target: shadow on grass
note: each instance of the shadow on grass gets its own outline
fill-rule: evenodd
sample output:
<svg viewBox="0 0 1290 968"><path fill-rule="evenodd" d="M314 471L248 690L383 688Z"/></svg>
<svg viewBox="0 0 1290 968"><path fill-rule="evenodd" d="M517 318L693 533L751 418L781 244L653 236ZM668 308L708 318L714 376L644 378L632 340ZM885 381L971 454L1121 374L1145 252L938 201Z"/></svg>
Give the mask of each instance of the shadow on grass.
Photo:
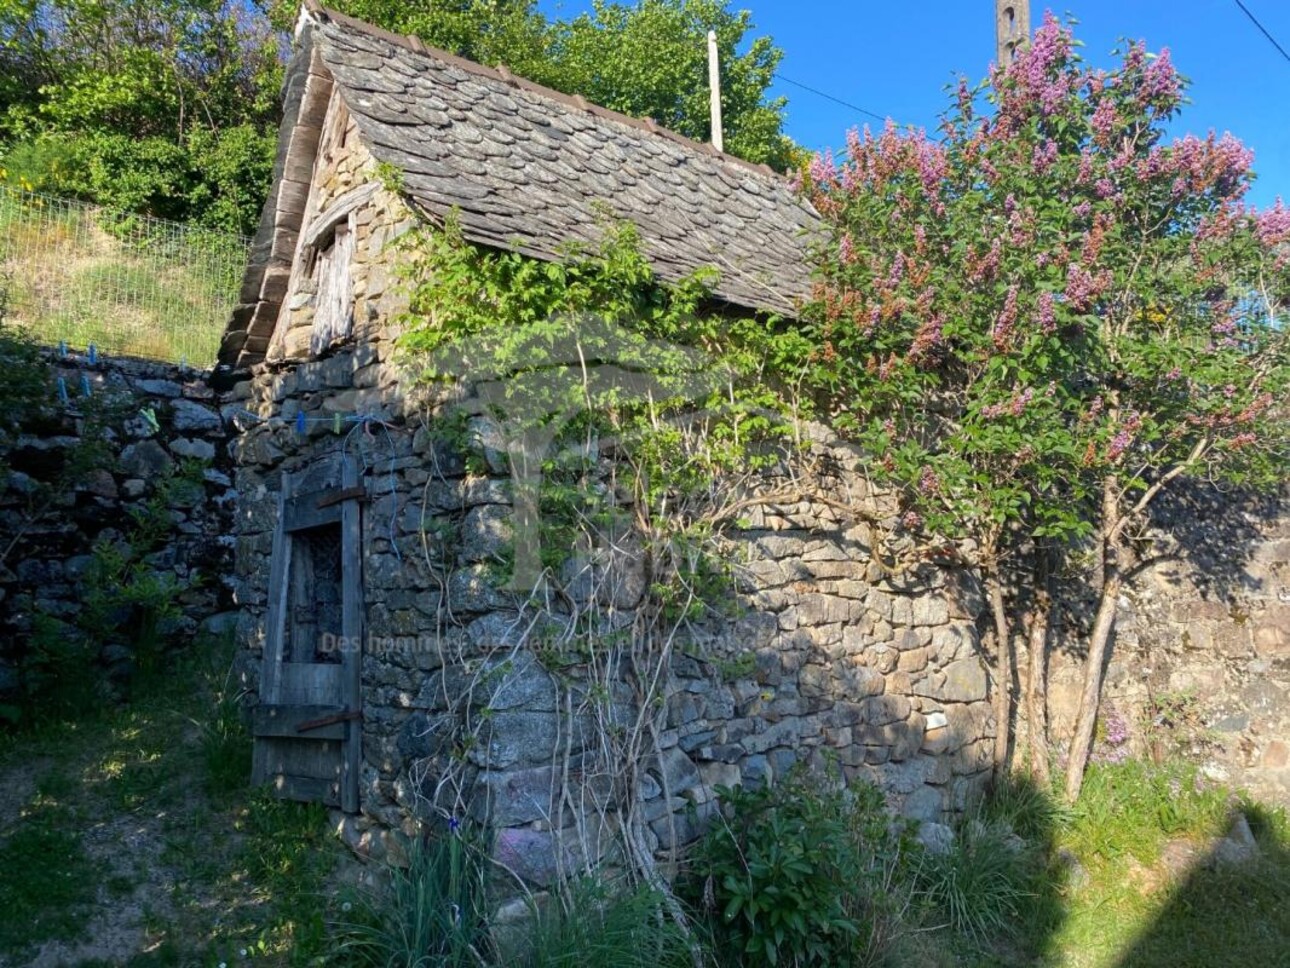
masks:
<svg viewBox="0 0 1290 968"><path fill-rule="evenodd" d="M1232 966L1274 966L1290 964L1290 826L1285 815L1249 803L1241 808L1254 834L1257 847L1252 856L1234 859L1224 853L1231 850L1220 841L1193 865L1183 880L1169 891L1163 907L1148 927L1115 964L1117 968L1228 968Z"/></svg>

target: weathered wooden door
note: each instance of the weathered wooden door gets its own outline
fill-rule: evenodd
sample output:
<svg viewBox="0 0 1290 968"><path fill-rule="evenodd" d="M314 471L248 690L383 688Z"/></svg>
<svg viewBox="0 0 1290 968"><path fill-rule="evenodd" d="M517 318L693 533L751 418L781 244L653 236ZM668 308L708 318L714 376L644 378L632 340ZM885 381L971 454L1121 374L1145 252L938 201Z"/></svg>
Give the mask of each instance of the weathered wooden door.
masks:
<svg viewBox="0 0 1290 968"><path fill-rule="evenodd" d="M255 709L253 781L269 785L282 798L321 802L353 813L358 810L358 772L361 761L361 667L363 626L362 567L360 514L364 493L354 461L341 456L320 461L299 475L283 475L271 561L266 635L262 663L259 706Z"/></svg>

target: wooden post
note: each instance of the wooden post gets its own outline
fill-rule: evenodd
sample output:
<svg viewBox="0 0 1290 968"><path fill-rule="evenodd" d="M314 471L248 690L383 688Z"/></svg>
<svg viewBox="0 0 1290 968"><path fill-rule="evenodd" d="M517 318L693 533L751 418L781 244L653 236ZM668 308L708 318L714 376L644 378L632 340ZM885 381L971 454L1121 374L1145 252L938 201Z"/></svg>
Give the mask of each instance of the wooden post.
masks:
<svg viewBox="0 0 1290 968"><path fill-rule="evenodd" d="M1000 67L1007 67L1013 60L1018 46L1029 41L1030 35L1030 19L1029 0L996 0L996 54L997 62Z"/></svg>
<svg viewBox="0 0 1290 968"><path fill-rule="evenodd" d="M719 57L716 32L711 30L708 33L708 61L711 111L711 142L718 151L723 151L723 127L721 111L721 101L719 67Z"/></svg>

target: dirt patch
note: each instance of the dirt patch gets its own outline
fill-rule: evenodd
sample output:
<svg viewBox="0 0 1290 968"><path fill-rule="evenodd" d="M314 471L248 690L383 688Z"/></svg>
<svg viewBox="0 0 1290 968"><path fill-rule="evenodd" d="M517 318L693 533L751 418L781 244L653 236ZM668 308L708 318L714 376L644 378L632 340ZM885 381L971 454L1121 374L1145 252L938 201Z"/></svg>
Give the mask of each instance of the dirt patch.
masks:
<svg viewBox="0 0 1290 968"><path fill-rule="evenodd" d="M12 765L0 769L0 837L4 836L20 822L23 809L29 804L35 795L39 777L45 774L54 763L52 757L38 757L16 766Z"/></svg>

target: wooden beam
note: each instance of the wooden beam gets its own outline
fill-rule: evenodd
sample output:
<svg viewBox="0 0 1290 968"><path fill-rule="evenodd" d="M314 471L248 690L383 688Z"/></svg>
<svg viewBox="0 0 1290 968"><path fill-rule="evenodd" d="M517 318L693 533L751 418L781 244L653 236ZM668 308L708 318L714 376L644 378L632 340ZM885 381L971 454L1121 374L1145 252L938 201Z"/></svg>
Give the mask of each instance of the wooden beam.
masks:
<svg viewBox="0 0 1290 968"><path fill-rule="evenodd" d="M303 237L303 246L316 246L324 236L376 194L380 187L378 182L370 181L362 184L341 195L324 211L314 216Z"/></svg>
<svg viewBox="0 0 1290 968"><path fill-rule="evenodd" d="M344 740L346 723L341 720L302 730L302 726L309 727L313 721L345 714L345 708L333 705L297 705L261 704L253 710L252 732L255 737L274 737L328 740Z"/></svg>
<svg viewBox="0 0 1290 968"><path fill-rule="evenodd" d="M356 644L363 642L363 604L361 506L357 498L364 490L359 481L357 463L351 458L345 456L342 471L342 492L355 495L341 504L342 558L341 564L342 586L342 634L349 643ZM362 759L361 754L362 718L354 718L345 723L346 734L343 751L340 791L341 809L352 814L359 810L358 780ZM347 709L361 714L361 682L362 648L349 648L342 653L341 702Z"/></svg>

